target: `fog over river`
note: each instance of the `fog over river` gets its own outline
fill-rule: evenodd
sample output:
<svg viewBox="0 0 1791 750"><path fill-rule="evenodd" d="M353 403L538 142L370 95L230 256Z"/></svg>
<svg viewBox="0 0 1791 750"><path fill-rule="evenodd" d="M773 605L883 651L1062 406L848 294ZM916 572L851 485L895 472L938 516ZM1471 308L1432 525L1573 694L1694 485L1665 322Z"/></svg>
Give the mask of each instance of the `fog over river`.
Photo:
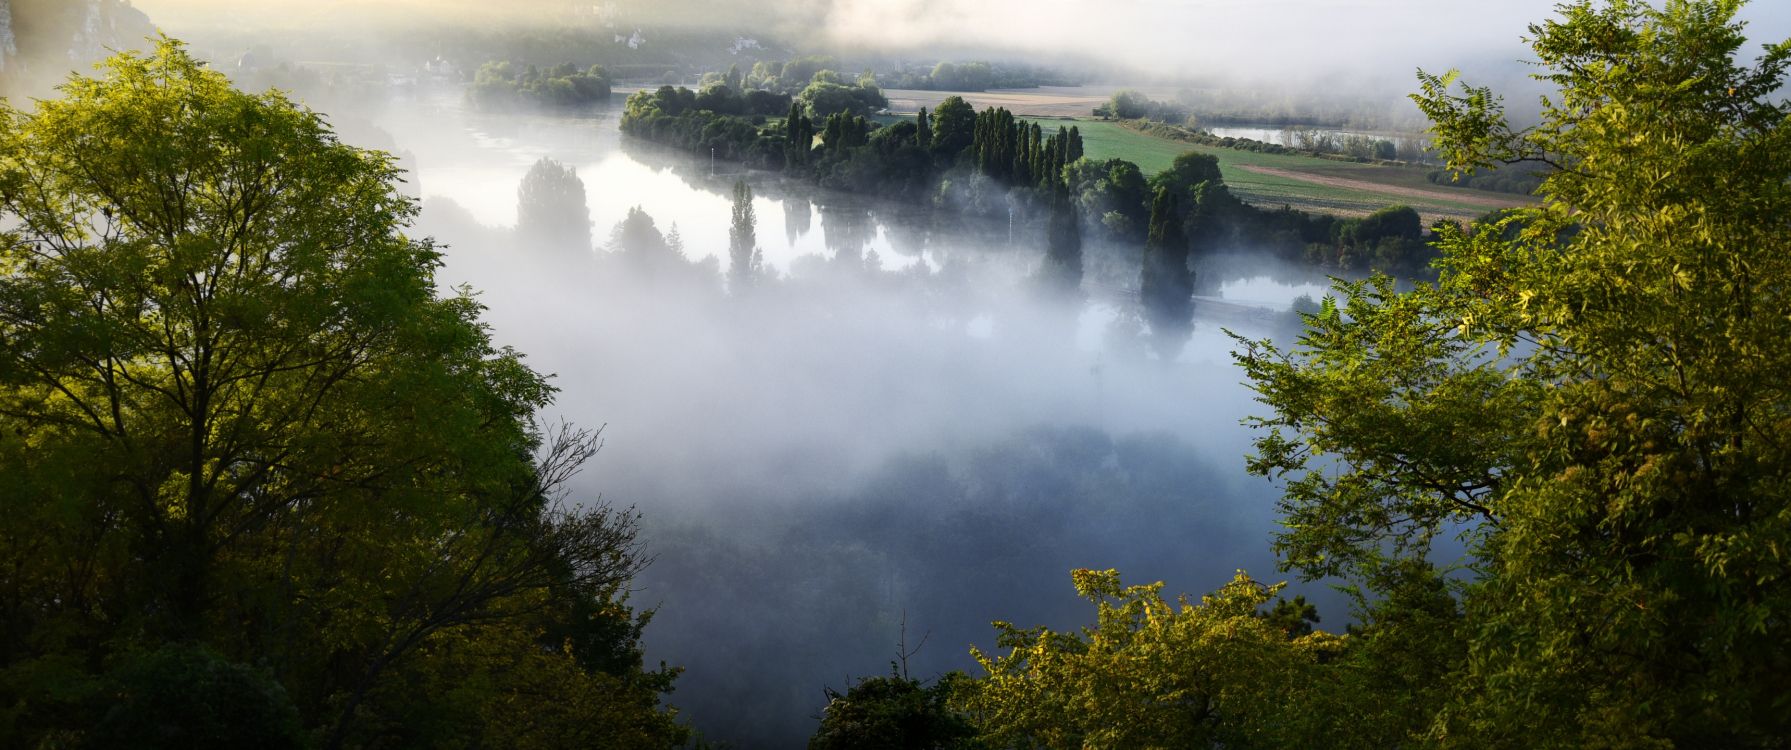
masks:
<svg viewBox="0 0 1791 750"><path fill-rule="evenodd" d="M891 206L692 160L619 136L613 115L474 114L447 91L398 98L371 119L407 157L426 207L418 228L448 246L441 282L477 288L498 342L520 349L562 389L549 417L604 429L605 447L578 480L580 495L640 509L653 563L638 580L632 604L658 610L646 634L650 660L689 665L670 700L709 738L742 747L800 747L825 701L822 688L889 671L904 620L916 677L972 668L968 645L993 646L992 619L1067 628L1093 619L1068 582L1072 567L1119 568L1129 581L1167 580L1170 591L1206 593L1241 568L1274 581L1272 485L1243 471L1252 432L1239 424L1254 408L1224 328L1252 337L1292 337L1296 296L1321 296L1328 281L1319 272L1237 252L1198 261L1194 334L1170 360L1133 312L1138 250L1087 244L1085 300L1052 300L1031 278L1042 256L1042 227L945 215L917 206ZM518 181L543 156L574 166L585 184L598 250L570 255L532 246L515 234ZM636 205L679 236L694 265L674 273L633 270L600 255L611 230ZM758 242L779 279L741 295L724 289L731 191L736 178L753 186ZM1343 598L1321 585L1304 586L1330 626L1348 618Z"/></svg>

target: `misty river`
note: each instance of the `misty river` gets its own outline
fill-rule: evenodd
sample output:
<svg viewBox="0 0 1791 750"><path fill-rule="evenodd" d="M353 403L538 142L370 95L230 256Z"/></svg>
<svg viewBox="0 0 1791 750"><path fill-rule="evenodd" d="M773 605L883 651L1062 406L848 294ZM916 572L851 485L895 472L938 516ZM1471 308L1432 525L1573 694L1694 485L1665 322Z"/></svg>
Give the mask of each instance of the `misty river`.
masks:
<svg viewBox="0 0 1791 750"><path fill-rule="evenodd" d="M1167 581L1169 592L1205 593L1241 569L1278 581L1271 549L1275 487L1244 471L1254 404L1229 353L1236 346L1226 332L1285 340L1298 330L1289 309L1297 296L1322 297L1329 281L1317 270L1238 251L1198 261L1195 332L1173 361L1154 357L1130 305L1137 273L1136 250L1087 245L1087 301L1076 306L1039 298L1026 283L1042 254L1037 228L940 216L921 206L892 206L686 157L620 137L613 114L548 115L472 113L447 91L396 99L371 119L405 155L425 205L418 229L447 245L442 286L468 284L479 293L498 342L519 349L561 389L549 417L604 429L605 447L577 481L580 496L640 510L653 564L637 579L631 605L658 610L646 635L649 663L689 664L670 699L713 739L744 747L798 747L813 730L827 688L890 670L904 626L916 678L975 668L968 647L993 647L992 619L1065 628L1093 620L1069 584L1072 567L1119 568L1129 582ZM519 179L542 156L573 166L585 183L597 244L637 205L665 231L675 226L689 257L718 259L679 279L607 277L595 264L544 260L513 236ZM737 178L751 184L764 259L785 278L750 300L722 293L732 184ZM1294 587L1317 602L1329 627L1348 619L1344 599L1320 584Z"/></svg>

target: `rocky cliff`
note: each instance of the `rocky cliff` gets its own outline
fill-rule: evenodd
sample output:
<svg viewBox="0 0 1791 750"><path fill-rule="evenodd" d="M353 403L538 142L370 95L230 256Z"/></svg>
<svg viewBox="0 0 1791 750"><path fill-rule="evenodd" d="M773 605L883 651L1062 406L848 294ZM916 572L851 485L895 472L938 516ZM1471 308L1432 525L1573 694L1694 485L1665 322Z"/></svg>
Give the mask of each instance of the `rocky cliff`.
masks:
<svg viewBox="0 0 1791 750"><path fill-rule="evenodd" d="M0 74L4 74L10 67L17 54L16 42L13 30L11 5L10 0L0 0Z"/></svg>
<svg viewBox="0 0 1791 750"><path fill-rule="evenodd" d="M0 0L0 74L9 89L21 86L28 88L61 80L70 71L83 70L113 49L142 48L145 39L156 32L146 15L132 7L127 0Z"/></svg>

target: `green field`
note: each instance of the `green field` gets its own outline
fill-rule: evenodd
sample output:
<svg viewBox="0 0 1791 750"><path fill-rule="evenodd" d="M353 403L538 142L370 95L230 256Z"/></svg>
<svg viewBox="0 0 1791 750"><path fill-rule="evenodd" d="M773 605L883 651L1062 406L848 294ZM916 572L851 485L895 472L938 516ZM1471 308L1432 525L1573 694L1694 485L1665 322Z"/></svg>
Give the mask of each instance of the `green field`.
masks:
<svg viewBox="0 0 1791 750"><path fill-rule="evenodd" d="M1211 154L1219 160L1221 171L1234 194L1258 205L1289 205L1303 210L1355 215L1396 204L1410 205L1428 217L1475 218L1497 207L1488 203L1515 204L1522 201L1517 197L1429 184L1425 169L1378 166L1298 155L1268 154L1182 142L1151 136L1108 121L1023 118L1053 134L1059 126L1075 125L1081 132L1087 157L1097 159L1119 158L1134 162L1149 176L1168 168L1176 156L1191 151ZM1365 184L1329 185L1291 177L1250 171L1246 167L1277 169L1318 178L1340 179Z"/></svg>
<svg viewBox="0 0 1791 750"><path fill-rule="evenodd" d="M1047 135L1074 124L1082 132L1085 156L1099 160L1118 158L1136 163L1148 177L1169 168L1176 156L1192 151L1216 156L1226 183L1234 194L1253 204L1267 206L1285 205L1305 211L1346 215L1363 215L1391 205L1410 205L1429 221L1441 218L1471 220L1497 208L1524 202L1521 197L1431 184L1426 177L1428 169L1374 165L1299 155L1262 153L1189 143L1146 134L1106 120L1022 117L1021 121L1038 123ZM883 115L873 118L886 126L911 117ZM1294 175L1266 174L1248 168L1283 170Z"/></svg>

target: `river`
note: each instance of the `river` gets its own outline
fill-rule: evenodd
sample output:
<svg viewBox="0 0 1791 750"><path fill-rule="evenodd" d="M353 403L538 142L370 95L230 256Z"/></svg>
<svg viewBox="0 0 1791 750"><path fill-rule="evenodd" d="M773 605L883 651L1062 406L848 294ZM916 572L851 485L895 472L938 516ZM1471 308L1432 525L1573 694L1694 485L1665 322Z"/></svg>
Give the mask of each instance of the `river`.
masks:
<svg viewBox="0 0 1791 750"><path fill-rule="evenodd" d="M405 155L425 205L419 228L447 245L441 282L475 287L499 343L516 346L561 389L549 418L605 427L606 446L578 481L577 497L639 509L652 564L637 580L630 604L657 611L646 633L647 659L686 667L671 701L709 738L749 748L799 746L813 728L827 687L844 690L851 678L887 673L905 627L916 678L972 668L969 645L993 646L992 619L1072 628L1093 618L1068 585L1072 567L1118 567L1130 581L1166 580L1171 592L1203 593L1243 568L1274 580L1272 486L1242 470L1252 433L1239 422L1258 410L1229 354L1237 346L1226 332L1286 340L1296 329L1288 309L1297 296L1323 296L1325 274L1239 249L1197 262L1196 321L1188 342L1166 358L1131 311L1138 249L1088 246L1086 297L1076 302L1042 299L1028 281L1041 256L1036 227L964 220L915 206L891 205L693 159L619 136L613 114L541 115L468 112L452 91L397 97L372 119ZM519 179L542 156L572 165L584 181L597 243L635 205L680 235L688 255L724 266L733 181L751 184L763 257L781 278L750 296L724 294L718 276L679 280L616 276L594 260L546 263L513 235ZM1322 586L1305 587L1331 624L1345 619L1341 598Z"/></svg>

